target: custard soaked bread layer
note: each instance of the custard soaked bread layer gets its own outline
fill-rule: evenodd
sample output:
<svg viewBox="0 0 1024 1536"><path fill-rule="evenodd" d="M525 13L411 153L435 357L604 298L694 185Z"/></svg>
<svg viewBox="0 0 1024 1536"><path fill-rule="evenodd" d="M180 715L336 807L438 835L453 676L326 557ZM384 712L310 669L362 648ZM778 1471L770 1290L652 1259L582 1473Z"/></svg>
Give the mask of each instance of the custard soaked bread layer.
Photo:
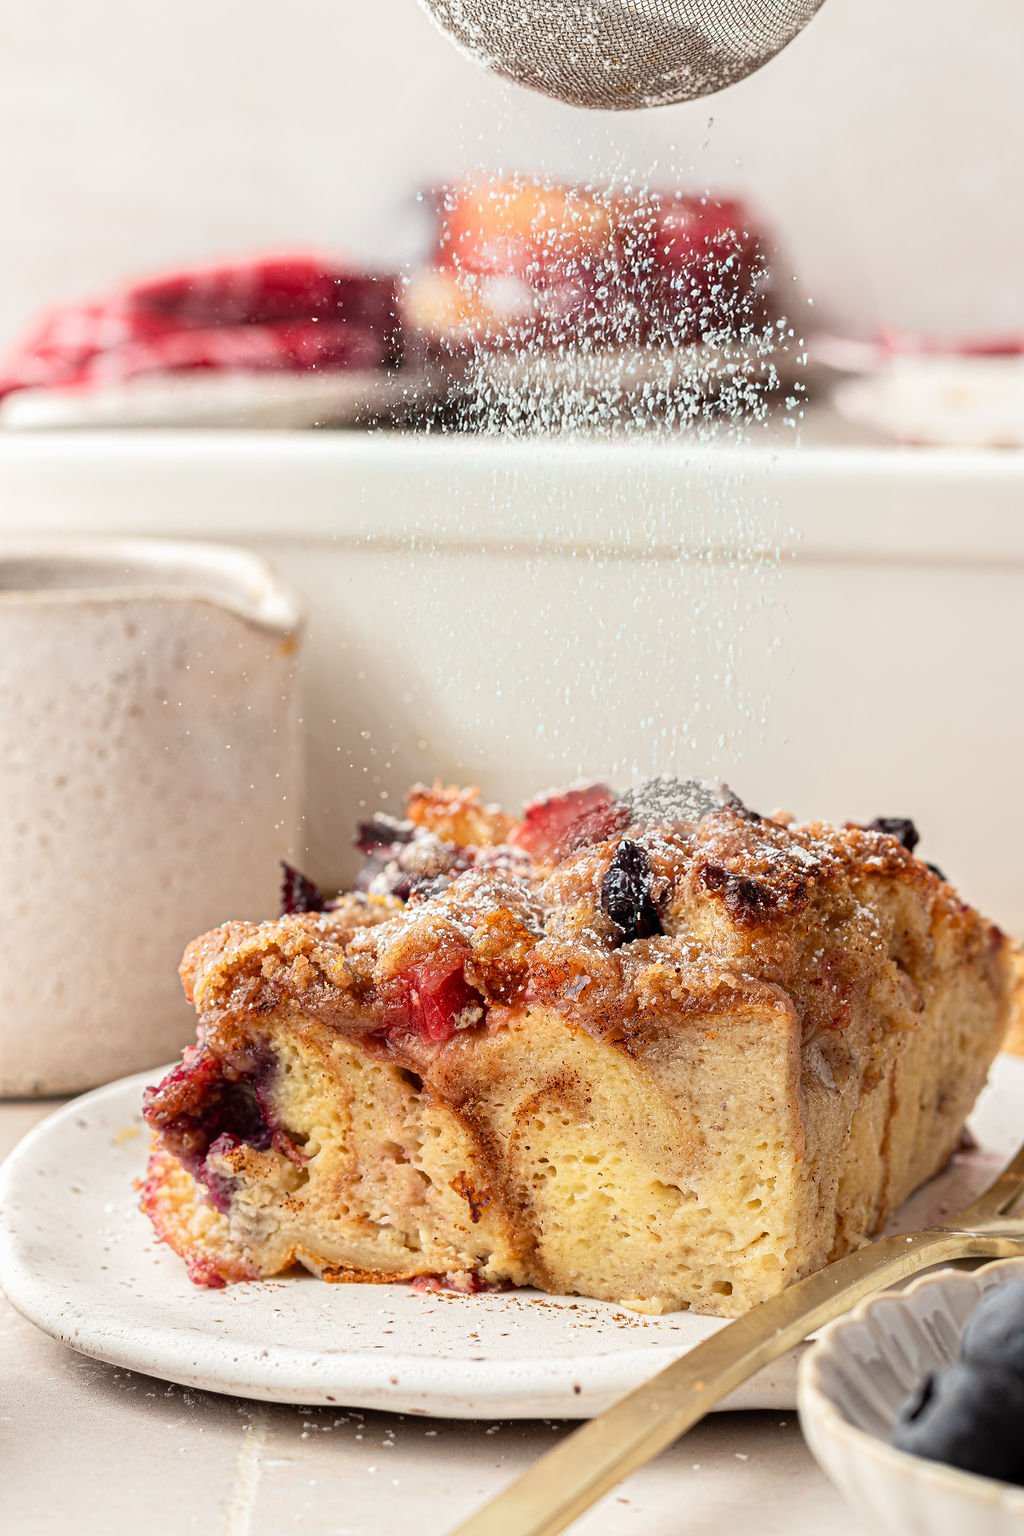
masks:
<svg viewBox="0 0 1024 1536"><path fill-rule="evenodd" d="M1010 1023L1005 1042L1005 1049L1017 1055L1024 1055L1024 945L1018 942L1013 948L1012 957L1014 976Z"/></svg>
<svg viewBox="0 0 1024 1536"><path fill-rule="evenodd" d="M905 1197L947 1162L1008 1025L1010 970L1005 939L914 853L908 822L838 827L758 817L723 787L661 779L621 796L591 784L541 798L517 820L483 804L474 791L414 790L403 821L378 817L359 830L366 861L355 892L328 902L308 882L290 881L291 914L264 924L228 924L191 945L181 971L199 1015L199 1041L146 1101L155 1147L142 1202L159 1232L204 1284L276 1274L299 1262L329 1280L437 1281L463 1289L524 1284L648 1309L736 1314L867 1239Z"/></svg>

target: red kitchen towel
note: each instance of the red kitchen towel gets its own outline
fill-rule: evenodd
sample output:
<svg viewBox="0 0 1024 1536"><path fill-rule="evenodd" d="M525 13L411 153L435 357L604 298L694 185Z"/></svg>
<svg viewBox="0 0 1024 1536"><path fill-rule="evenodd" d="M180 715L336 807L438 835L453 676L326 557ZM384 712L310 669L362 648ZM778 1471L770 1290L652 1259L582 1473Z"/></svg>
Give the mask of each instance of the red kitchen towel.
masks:
<svg viewBox="0 0 1024 1536"><path fill-rule="evenodd" d="M17 389L83 387L117 382L142 374L199 370L360 370L384 368L396 362L400 345L396 280L392 276L356 273L314 257L285 256L182 272L137 284L107 298L55 309L0 363L0 398Z"/></svg>

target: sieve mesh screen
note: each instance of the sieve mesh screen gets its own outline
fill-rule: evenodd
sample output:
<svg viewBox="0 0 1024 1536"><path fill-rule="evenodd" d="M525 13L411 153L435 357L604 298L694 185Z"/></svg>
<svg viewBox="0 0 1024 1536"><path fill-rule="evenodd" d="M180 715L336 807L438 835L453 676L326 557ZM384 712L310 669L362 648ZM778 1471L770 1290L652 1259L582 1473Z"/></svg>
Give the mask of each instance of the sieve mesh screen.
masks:
<svg viewBox="0 0 1024 1536"><path fill-rule="evenodd" d="M505 77L578 107L629 109L665 105L708 95L740 80L762 66L791 41L817 11L824 0L420 0L441 27L476 60Z"/></svg>

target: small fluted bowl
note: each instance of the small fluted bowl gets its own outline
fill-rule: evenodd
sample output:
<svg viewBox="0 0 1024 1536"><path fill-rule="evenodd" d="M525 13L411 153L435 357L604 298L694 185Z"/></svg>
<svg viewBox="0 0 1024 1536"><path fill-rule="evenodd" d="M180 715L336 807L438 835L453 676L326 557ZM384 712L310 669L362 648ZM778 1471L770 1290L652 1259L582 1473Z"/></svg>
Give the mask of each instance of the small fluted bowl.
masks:
<svg viewBox="0 0 1024 1536"><path fill-rule="evenodd" d="M873 1297L827 1328L801 1363L798 1393L801 1428L818 1463L873 1530L903 1536L1018 1536L1024 1531L1024 1490L897 1450L887 1442L901 1403L929 1371L954 1362L967 1318L984 1293L1010 1278L1024 1276L1024 1259L1012 1259L971 1271L951 1269L919 1280L902 1291Z"/></svg>

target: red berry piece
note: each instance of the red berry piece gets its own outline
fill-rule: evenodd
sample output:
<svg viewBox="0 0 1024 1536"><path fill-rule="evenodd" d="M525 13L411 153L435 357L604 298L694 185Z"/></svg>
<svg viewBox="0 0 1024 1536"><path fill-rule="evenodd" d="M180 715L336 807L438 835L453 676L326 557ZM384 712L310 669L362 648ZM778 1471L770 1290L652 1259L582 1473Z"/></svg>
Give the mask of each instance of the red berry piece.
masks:
<svg viewBox="0 0 1024 1536"><path fill-rule="evenodd" d="M474 1271L417 1276L409 1283L412 1290L426 1294L432 1294L443 1291L461 1294L476 1294L497 1291L505 1287L483 1279Z"/></svg>
<svg viewBox="0 0 1024 1536"><path fill-rule="evenodd" d="M484 1014L483 999L466 980L463 969L464 956L432 957L410 967L397 981L394 994L385 1006L386 1032L389 1037L412 1034L432 1043L441 1043L451 1038L459 1029L471 1027L482 1021Z"/></svg>
<svg viewBox="0 0 1024 1536"><path fill-rule="evenodd" d="M620 801L613 791L602 783L563 791L535 801L526 807L523 820L510 836L510 841L538 859L558 859L577 848L610 837L623 823L624 817Z"/></svg>
<svg viewBox="0 0 1024 1536"><path fill-rule="evenodd" d="M209 1289L221 1289L226 1287L227 1281L215 1266L213 1260L198 1250L184 1252L183 1256L189 1278L197 1286Z"/></svg>
<svg viewBox="0 0 1024 1536"><path fill-rule="evenodd" d="M142 1110L147 1123L160 1134L162 1143L207 1190L213 1206L223 1211L230 1202L231 1186L211 1169L207 1161L211 1152L221 1154L242 1143L264 1152L271 1146L274 1129L268 1107L267 1082L273 1068L267 1063L246 1074L228 1077L223 1062L204 1047L191 1047L158 1087L145 1090Z"/></svg>
<svg viewBox="0 0 1024 1536"><path fill-rule="evenodd" d="M365 855L369 855L381 849L390 849L409 843L415 832L414 824L410 821L399 820L377 811L372 817L358 824L355 846Z"/></svg>
<svg viewBox="0 0 1024 1536"><path fill-rule="evenodd" d="M638 222L639 243L642 247L650 326L660 323L681 340L699 341L715 331L733 332L758 320L763 306L762 292L767 279L767 259L761 238L749 228L745 211L736 201L720 202L688 195L655 195Z"/></svg>
<svg viewBox="0 0 1024 1536"><path fill-rule="evenodd" d="M316 885L296 868L282 860L280 864L282 873L281 886L281 917L324 911L326 903L326 898Z"/></svg>

